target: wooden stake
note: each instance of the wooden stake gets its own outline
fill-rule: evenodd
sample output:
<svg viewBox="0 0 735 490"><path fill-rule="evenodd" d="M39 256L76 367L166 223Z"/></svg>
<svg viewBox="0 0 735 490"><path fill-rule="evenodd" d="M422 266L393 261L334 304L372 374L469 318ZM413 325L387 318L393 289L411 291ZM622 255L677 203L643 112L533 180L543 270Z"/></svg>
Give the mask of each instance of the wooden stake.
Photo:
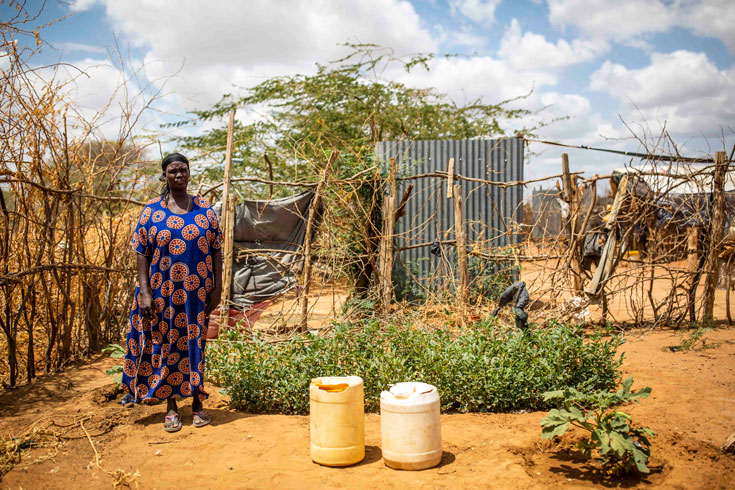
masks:
<svg viewBox="0 0 735 490"><path fill-rule="evenodd" d="M321 180L318 184L313 198L310 204L304 239L304 263L301 282L303 287L301 293L301 322L299 326L299 331L303 332L307 331L308 310L308 297L310 286L312 263L311 257L312 239L316 218L321 202L325 186L335 160L339 154L338 150L333 150L327 163L323 171Z"/></svg>
<svg viewBox="0 0 735 490"><path fill-rule="evenodd" d="M689 313L690 322L696 321L696 309L695 305L696 297L696 291L701 275L699 249L699 227L687 227L687 258L689 277L687 281L688 292L687 297L687 310Z"/></svg>
<svg viewBox="0 0 735 490"><path fill-rule="evenodd" d="M585 293L596 298L603 291L605 283L612 273L619 251L620 234L617 222L618 214L620 214L629 191L628 176L627 174L621 178L620 185L615 197L606 227L608 234L607 240L601 253L601 257L592 279L585 288Z"/></svg>
<svg viewBox="0 0 735 490"><path fill-rule="evenodd" d="M222 219L224 244L222 285L223 289L220 305L220 332L229 327L229 314L231 291L233 260L234 238L234 220L235 196L230 196L231 177L232 167L232 159L234 147L234 124L235 112L234 110L229 113L229 118L224 175L224 185L222 201Z"/></svg>
<svg viewBox="0 0 735 490"><path fill-rule="evenodd" d="M719 251L723 236L724 214L724 185L726 172L728 165L725 152L717 152L715 158L715 166L713 182L713 190L712 209L710 223L709 243L707 249L704 269L707 273L703 297L704 312L702 322L712 322L714 318L713 310L715 293L719 280Z"/></svg>
<svg viewBox="0 0 735 490"><path fill-rule="evenodd" d="M571 266L572 270L573 288L578 295L582 290L582 285L581 281L582 275L581 257L579 251L579 234L577 228L578 217L580 205L579 192L576 186L576 174L573 179L569 169L569 163L568 154L562 153L562 172L563 198L569 206L568 210L569 214L565 222L565 227L567 231L569 260L567 262L567 266Z"/></svg>
<svg viewBox="0 0 735 490"><path fill-rule="evenodd" d="M390 311L390 306L393 294L392 273L394 258L394 239L396 216L396 195L397 191L396 170L396 162L394 157L389 160L390 165L389 172L389 188L390 194L384 198L382 210L382 223L381 238L379 246L379 273L380 299L382 313L387 315Z"/></svg>
<svg viewBox="0 0 735 490"><path fill-rule="evenodd" d="M380 285L381 308L383 314L389 314L393 292L392 277L393 259L394 255L393 250L393 243L395 224L395 195L389 195L384 198L382 211L383 219L383 223L379 251Z"/></svg>
<svg viewBox="0 0 735 490"><path fill-rule="evenodd" d="M458 297L459 304L464 305L468 299L469 285L468 262L466 243L465 227L463 215L463 196L460 184L454 184L453 188L454 202L454 221L456 245L458 254L459 282Z"/></svg>
<svg viewBox="0 0 735 490"><path fill-rule="evenodd" d="M450 158L448 162L447 175L448 175L447 192L447 199L453 199L454 181L454 173L455 162L454 158Z"/></svg>

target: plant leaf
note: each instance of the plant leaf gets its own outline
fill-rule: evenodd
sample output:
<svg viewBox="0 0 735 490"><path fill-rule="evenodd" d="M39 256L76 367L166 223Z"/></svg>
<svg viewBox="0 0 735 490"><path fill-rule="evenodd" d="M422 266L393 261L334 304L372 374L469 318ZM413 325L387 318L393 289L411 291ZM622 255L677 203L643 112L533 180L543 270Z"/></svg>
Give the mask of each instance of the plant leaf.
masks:
<svg viewBox="0 0 735 490"><path fill-rule="evenodd" d="M634 446L631 441L624 437L623 435L616 431L610 431L609 437L610 447L616 452L618 456L622 458L626 453L634 448Z"/></svg>
<svg viewBox="0 0 735 490"><path fill-rule="evenodd" d="M570 425L568 422L553 426L545 426L542 430L542 438L546 439L550 439L556 436L560 436L564 434L568 429Z"/></svg>
<svg viewBox="0 0 735 490"><path fill-rule="evenodd" d="M562 390L556 390L554 391L548 391L543 393L543 399L544 401L548 401L553 399L562 398L564 397L564 391Z"/></svg>
<svg viewBox="0 0 735 490"><path fill-rule="evenodd" d="M649 473L650 471L646 465L648 459L648 455L644 451L637 447L633 446L633 450L632 451L635 464L638 471L642 473Z"/></svg>

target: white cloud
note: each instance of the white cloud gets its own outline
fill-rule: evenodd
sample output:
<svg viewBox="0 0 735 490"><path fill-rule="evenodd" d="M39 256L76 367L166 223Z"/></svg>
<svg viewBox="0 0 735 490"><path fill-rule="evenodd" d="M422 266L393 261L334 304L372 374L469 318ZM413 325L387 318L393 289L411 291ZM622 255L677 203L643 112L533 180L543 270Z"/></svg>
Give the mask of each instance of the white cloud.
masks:
<svg viewBox="0 0 735 490"><path fill-rule="evenodd" d="M554 118L567 118L539 129L538 139L563 142L567 144L581 144L608 148L634 150L639 148L631 147L629 142L616 139L629 136L624 128L612 126L601 113L594 111L592 103L588 98L575 94L565 94L552 91L534 97L534 104L547 107L539 114L548 120ZM530 179L538 178L561 173L561 153L568 153L572 171L583 171L587 177L597 174L603 175L628 161L628 157L618 157L609 154L554 146L537 143L530 143L531 154L524 171L524 177ZM533 186L535 188L553 186L554 180L549 180ZM530 191L530 187L525 190L527 195ZM616 140L604 140L611 137Z"/></svg>
<svg viewBox="0 0 735 490"><path fill-rule="evenodd" d="M149 131L158 131L163 118L156 107L160 108L164 105L155 102L153 93L145 80L141 78L140 70L142 66L139 60L131 60L130 65L123 70L108 60L88 58L48 67L40 67L33 71L33 82L39 92L49 86L58 87L58 94L65 99L70 133L75 136L85 135L89 129L94 133L95 137L114 140L125 134L134 126L134 135L140 136ZM147 104L152 101L154 106L144 110Z"/></svg>
<svg viewBox="0 0 735 490"><path fill-rule="evenodd" d="M671 3L660 0L621 0L614 2L607 0L548 0L550 22L557 27L577 27L585 37L614 40L623 43L637 45L646 42L640 38L650 34L666 31L674 26L680 26L691 30L701 36L711 36L719 38L731 52L735 52L735 30L732 23L735 18L735 3L731 0L675 0Z"/></svg>
<svg viewBox="0 0 735 490"><path fill-rule="evenodd" d="M688 0L679 0L677 3L681 25L689 28L699 35L717 37L727 46L731 53L735 53L735 2L728 0L711 0L699 2Z"/></svg>
<svg viewBox="0 0 735 490"><path fill-rule="evenodd" d="M447 30L441 25L436 25L434 29L440 45L445 49L455 47L483 48L487 43L487 38L483 36L474 34L469 28L464 27L459 30Z"/></svg>
<svg viewBox="0 0 735 490"><path fill-rule="evenodd" d="M558 40L555 44L547 41L543 35L527 32L523 34L518 20L514 18L503 36L498 54L502 58L508 61L515 69L558 68L572 64L590 61L608 49L607 43L601 40L589 40L575 39L570 43L562 39Z"/></svg>
<svg viewBox="0 0 735 490"><path fill-rule="evenodd" d="M10 62L9 55L6 51L0 50L0 71L4 71L8 69L10 66Z"/></svg>
<svg viewBox="0 0 735 490"><path fill-rule="evenodd" d="M669 54L654 53L648 66L638 69L629 69L624 66L607 61L590 78L590 89L608 93L628 105L632 104L640 110L625 115L628 120L644 118L650 123L666 121L666 126L670 133L683 136L700 134L706 137L717 137L722 129L735 122L735 69L719 70L704 54L687 51L677 51Z"/></svg>
<svg viewBox="0 0 735 490"><path fill-rule="evenodd" d="M502 0L449 0L450 7L453 14L459 12L466 17L477 23L483 23L492 24L495 20L495 10Z"/></svg>
<svg viewBox="0 0 735 490"><path fill-rule="evenodd" d="M213 103L236 86L250 86L270 76L314 70L314 62L334 59L347 52L337 44L346 41L372 43L393 47L397 53L434 52L438 46L409 2L394 0L365 0L349 2L334 2L327 0L299 1L282 1L256 0L245 3L237 0L206 2L187 0L177 2L174 8L169 1L125 0L98 0L105 8L108 21L130 42L147 52L145 58L150 67L149 77L158 78L178 72L178 76L169 82L171 89L182 97L184 108L199 107ZM90 7L89 1L79 7Z"/></svg>
<svg viewBox="0 0 735 490"><path fill-rule="evenodd" d="M435 87L438 92L445 93L458 104L465 103L481 98L487 103L495 103L520 96L542 87L556 85L557 77L549 72L527 70L523 71L515 70L504 61L484 56L477 56L470 58L438 58L430 62L430 71L416 69L409 73L396 69L385 75L389 78L416 87ZM521 106L526 106L526 101L520 101Z"/></svg>
<svg viewBox="0 0 735 490"><path fill-rule="evenodd" d="M52 44L54 48L70 52L78 51L76 52L97 53L105 50L98 46L94 46L86 44L74 42L60 42Z"/></svg>

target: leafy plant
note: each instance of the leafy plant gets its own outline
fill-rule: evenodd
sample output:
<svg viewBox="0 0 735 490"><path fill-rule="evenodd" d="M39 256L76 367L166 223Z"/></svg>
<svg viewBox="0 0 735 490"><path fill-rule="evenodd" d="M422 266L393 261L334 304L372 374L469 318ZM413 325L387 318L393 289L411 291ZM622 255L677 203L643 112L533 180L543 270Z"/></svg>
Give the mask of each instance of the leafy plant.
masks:
<svg viewBox="0 0 735 490"><path fill-rule="evenodd" d="M125 355L125 347L119 344L110 344L102 350L102 353L109 354L111 358L120 359L124 359ZM112 378L115 383L120 383L122 378L123 366L121 365L116 365L106 371L106 375Z"/></svg>
<svg viewBox="0 0 735 490"><path fill-rule="evenodd" d="M328 336L307 335L274 345L234 331L226 332L219 342L210 345L207 354L208 375L230 395L232 407L253 412L308 413L309 404L308 387L311 378L322 376L358 375L364 379L366 410L378 411L380 393L391 383L406 381L423 381L437 386L444 411L477 412L549 408L552 404L543 398L543 392L573 387L582 390L608 390L615 386L623 358L616 353L623 340L617 337L606 339L596 335L586 336L580 328L555 323L523 333L498 327L489 320L454 333L446 329L429 330L406 325L386 325L376 320L336 325Z"/></svg>
<svg viewBox="0 0 735 490"><path fill-rule="evenodd" d="M344 315L355 318L365 318L374 316L376 310L376 306L375 302L369 299L353 296L352 295L344 304L342 310Z"/></svg>
<svg viewBox="0 0 735 490"><path fill-rule="evenodd" d="M707 344L707 339L703 336L712 330L711 327L698 326L694 332L682 339L678 345L663 348L674 352L694 350L701 342L701 348L706 349L716 348L719 344L713 343Z"/></svg>
<svg viewBox="0 0 735 490"><path fill-rule="evenodd" d="M588 459L595 451L603 469L611 474L627 473L634 466L640 473L649 473L647 465L650 454L650 446L649 437L655 436L654 431L647 427L637 427L632 424L632 418L626 413L612 409L617 405L634 402L649 396L652 388L646 387L636 391L631 390L634 381L632 376L624 380L620 389L615 392L598 391L584 393L572 387L544 393L544 401L562 400L563 408L552 409L541 421L542 437L548 439L562 435L572 426L581 428L589 432L589 438L578 443L579 448Z"/></svg>

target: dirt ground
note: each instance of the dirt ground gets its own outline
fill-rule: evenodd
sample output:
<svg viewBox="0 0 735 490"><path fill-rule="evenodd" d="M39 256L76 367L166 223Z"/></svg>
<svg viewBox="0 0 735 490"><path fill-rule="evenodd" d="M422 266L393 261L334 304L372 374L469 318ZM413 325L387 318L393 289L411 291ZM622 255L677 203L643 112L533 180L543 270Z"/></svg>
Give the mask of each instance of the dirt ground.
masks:
<svg viewBox="0 0 735 490"><path fill-rule="evenodd" d="M309 458L308 416L255 415L228 410L225 398L214 389L207 406L213 418L213 425L197 429L191 426L191 408L182 409L183 430L169 435L162 430L164 405L121 408L116 400L100 401L99 390L110 383L103 371L116 362L104 358L0 395L0 434L16 436L37 420L51 418L59 425L73 425L65 430L68 439L54 458L37 464L28 464L48 454L49 448L32 449L0 482L0 487L9 489L110 488L115 478L109 474L121 469L135 475L130 486L148 489L205 488L399 488L416 485L433 488L586 488L595 486L696 489L735 488L735 457L723 454L718 448L735 427L735 328L721 328L706 334L708 349L673 353L666 347L681 343L684 331L634 331L627 333L625 372L635 375L637 387L652 386L652 397L627 409L635 421L654 429L658 435L653 441L650 476L612 481L602 480L592 465L582 462L571 444L581 434L573 434L556 443L541 440L539 422L543 412L511 414L447 414L442 416L443 458L439 467L419 472L405 472L388 469L381 460L379 415L366 415L366 458L361 464L341 469L321 467ZM94 465L94 449L78 425L84 416L92 417L83 423L99 453L101 469Z"/></svg>

